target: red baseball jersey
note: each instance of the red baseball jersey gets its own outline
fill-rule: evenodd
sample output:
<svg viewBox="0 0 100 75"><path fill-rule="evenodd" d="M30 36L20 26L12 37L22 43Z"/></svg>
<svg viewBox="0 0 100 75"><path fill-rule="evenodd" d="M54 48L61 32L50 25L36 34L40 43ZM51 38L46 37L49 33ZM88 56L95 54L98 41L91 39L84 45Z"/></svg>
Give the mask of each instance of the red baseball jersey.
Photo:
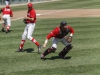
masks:
<svg viewBox="0 0 100 75"><path fill-rule="evenodd" d="M10 8L2 8L1 10L4 16L5 14L8 15L13 16L13 12L12 11Z"/></svg>
<svg viewBox="0 0 100 75"><path fill-rule="evenodd" d="M27 15L27 17L34 18L34 20L32 21L28 19L26 20L28 24L29 23L35 23L36 21L36 13L34 9L30 10L28 10Z"/></svg>
<svg viewBox="0 0 100 75"><path fill-rule="evenodd" d="M60 26L59 26L57 27L48 34L46 38L49 40L51 37L56 37L61 39L67 35L68 33L73 34L74 34L74 29L70 26L65 27L68 29L64 32L63 33L60 29Z"/></svg>

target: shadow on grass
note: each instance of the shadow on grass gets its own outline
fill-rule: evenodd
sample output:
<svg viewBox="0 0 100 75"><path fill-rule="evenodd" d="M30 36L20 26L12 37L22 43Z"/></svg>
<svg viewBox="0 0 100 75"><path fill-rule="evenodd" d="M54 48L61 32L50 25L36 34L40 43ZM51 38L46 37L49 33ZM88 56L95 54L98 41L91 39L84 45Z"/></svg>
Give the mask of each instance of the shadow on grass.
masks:
<svg viewBox="0 0 100 75"><path fill-rule="evenodd" d="M71 56L68 56L64 58L60 58L59 56L53 56L50 58L45 58L41 60L50 60L61 59L65 60L68 59L66 60L71 59Z"/></svg>
<svg viewBox="0 0 100 75"><path fill-rule="evenodd" d="M7 32L5 30L3 31L1 30L0 32ZM9 30L9 32L13 31L14 30Z"/></svg>
<svg viewBox="0 0 100 75"><path fill-rule="evenodd" d="M23 50L26 51L28 53L36 53L40 54L41 52L36 51L38 52L34 52L34 48L28 48Z"/></svg>
<svg viewBox="0 0 100 75"><path fill-rule="evenodd" d="M28 53L33 53L34 49L35 48L28 48L23 50L26 51Z"/></svg>

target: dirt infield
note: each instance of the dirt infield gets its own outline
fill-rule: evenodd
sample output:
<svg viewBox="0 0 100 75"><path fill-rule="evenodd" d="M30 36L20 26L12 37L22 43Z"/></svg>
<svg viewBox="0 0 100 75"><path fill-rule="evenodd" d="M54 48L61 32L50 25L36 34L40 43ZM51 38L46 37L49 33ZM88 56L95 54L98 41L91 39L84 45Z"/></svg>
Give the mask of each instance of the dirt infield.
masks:
<svg viewBox="0 0 100 75"><path fill-rule="evenodd" d="M77 17L100 17L100 9L64 9L60 10L36 10L37 15L38 13L37 18L64 18ZM12 21L14 19L20 18L19 19L23 17L25 16L23 15L26 15L27 10L22 10L24 11L19 11L13 12L14 14L13 19L12 17ZM2 21L2 20L1 19L1 21Z"/></svg>
<svg viewBox="0 0 100 75"><path fill-rule="evenodd" d="M39 14L43 14L41 16L37 16L37 18L64 18L77 17L100 17L100 9L65 9L61 10L37 10L38 15Z"/></svg>
<svg viewBox="0 0 100 75"><path fill-rule="evenodd" d="M38 18L63 18L76 17L100 17L100 9L65 9L61 10L36 10L36 13L39 14L41 14L36 17ZM25 11L20 11L14 12L14 17L13 18L25 17L23 16L26 15L27 10L23 10Z"/></svg>

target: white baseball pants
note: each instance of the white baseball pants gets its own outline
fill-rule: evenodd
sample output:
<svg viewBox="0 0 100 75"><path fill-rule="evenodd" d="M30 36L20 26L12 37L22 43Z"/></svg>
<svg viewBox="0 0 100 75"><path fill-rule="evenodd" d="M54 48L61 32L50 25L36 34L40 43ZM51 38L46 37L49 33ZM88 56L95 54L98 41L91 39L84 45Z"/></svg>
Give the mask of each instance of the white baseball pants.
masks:
<svg viewBox="0 0 100 75"><path fill-rule="evenodd" d="M51 47L57 48L57 44L60 42L66 46L69 44L71 44L67 42L65 38L60 39L55 37L53 37L52 42L52 46Z"/></svg>
<svg viewBox="0 0 100 75"><path fill-rule="evenodd" d="M11 26L11 22L10 15L3 15L2 17L4 21L5 26L6 25Z"/></svg>
<svg viewBox="0 0 100 75"><path fill-rule="evenodd" d="M33 37L32 36L35 26L35 23L28 23L26 26L22 35L22 40L26 40L26 36L29 40L32 40Z"/></svg>

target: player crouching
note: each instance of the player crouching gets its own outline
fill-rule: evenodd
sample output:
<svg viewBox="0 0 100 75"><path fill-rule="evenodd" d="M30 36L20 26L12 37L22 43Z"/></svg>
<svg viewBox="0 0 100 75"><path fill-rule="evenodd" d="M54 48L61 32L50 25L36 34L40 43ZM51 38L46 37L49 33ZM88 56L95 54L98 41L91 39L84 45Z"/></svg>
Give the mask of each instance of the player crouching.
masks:
<svg viewBox="0 0 100 75"><path fill-rule="evenodd" d="M71 50L73 46L71 45L72 37L74 33L74 29L70 26L68 26L66 21L62 21L60 24L60 26L58 26L49 33L46 37L46 39L43 45L43 47L46 47L47 43L50 38L53 38L52 42L52 46L44 51L41 56L41 60L42 59L47 55L50 53L54 53L55 52L57 48L57 44L60 42L65 45L65 49L64 47L63 49L58 55L60 56L58 57L65 58L65 55ZM65 38L67 34L68 35L69 34L70 33L69 37L67 39Z"/></svg>

